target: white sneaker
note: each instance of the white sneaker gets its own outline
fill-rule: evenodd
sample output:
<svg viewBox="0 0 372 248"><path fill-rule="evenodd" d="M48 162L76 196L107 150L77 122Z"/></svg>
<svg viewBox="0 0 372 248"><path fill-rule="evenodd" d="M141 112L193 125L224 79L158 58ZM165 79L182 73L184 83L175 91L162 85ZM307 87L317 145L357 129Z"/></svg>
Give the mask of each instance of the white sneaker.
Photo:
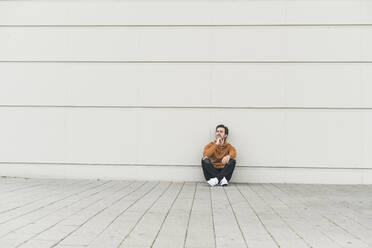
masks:
<svg viewBox="0 0 372 248"><path fill-rule="evenodd" d="M208 183L208 184L213 187L214 186L218 184L218 180L215 176L214 178L212 178L206 182Z"/></svg>
<svg viewBox="0 0 372 248"><path fill-rule="evenodd" d="M228 182L226 178L224 177L223 177L220 182L219 184L222 186L227 186L228 184Z"/></svg>

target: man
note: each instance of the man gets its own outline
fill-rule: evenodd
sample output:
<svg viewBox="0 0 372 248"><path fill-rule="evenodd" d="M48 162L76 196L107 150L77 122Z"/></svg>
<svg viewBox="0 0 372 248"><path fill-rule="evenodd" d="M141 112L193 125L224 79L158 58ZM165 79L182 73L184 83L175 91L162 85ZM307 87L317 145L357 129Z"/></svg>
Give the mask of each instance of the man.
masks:
<svg viewBox="0 0 372 248"><path fill-rule="evenodd" d="M222 124L221 124L216 127L216 140L209 143L204 147L202 162L202 166L205 179L206 179L208 184L212 186L212 187L216 185L227 186L231 178L236 162L236 151L234 147L230 144L225 141L227 137L229 132L228 128Z"/></svg>

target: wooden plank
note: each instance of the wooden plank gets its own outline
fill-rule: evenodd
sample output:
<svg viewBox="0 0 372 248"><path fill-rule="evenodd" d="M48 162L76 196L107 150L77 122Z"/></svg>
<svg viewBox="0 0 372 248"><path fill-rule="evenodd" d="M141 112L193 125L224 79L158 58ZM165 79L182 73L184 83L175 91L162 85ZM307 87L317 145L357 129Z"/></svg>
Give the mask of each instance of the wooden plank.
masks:
<svg viewBox="0 0 372 248"><path fill-rule="evenodd" d="M130 204L127 204L125 208L120 207L121 210L106 228L100 233L98 233L90 243L88 247L119 247L120 245L134 229L137 224L151 207L167 190L171 185L169 182L162 182L157 185L152 191L151 190L141 195L141 198L131 199L129 200ZM152 192L151 194L148 192Z"/></svg>
<svg viewBox="0 0 372 248"><path fill-rule="evenodd" d="M314 212L313 220L320 222L319 227L322 231L336 243L344 247L371 247L359 238L354 236L343 229L334 222L332 221L323 214L321 208L324 208L324 205L320 196L321 195L319 190L313 194L306 189L306 185L300 184L295 185L279 184L273 184L277 187L288 194L293 195L306 206L306 208L310 209L313 214ZM311 185L315 187L316 189L316 185ZM331 206L325 206L328 207L333 207Z"/></svg>
<svg viewBox="0 0 372 248"><path fill-rule="evenodd" d="M0 192L3 196L6 193L12 192L14 193L19 190L22 190L29 187L33 187L35 183L38 184L40 184L40 182L36 182L33 180L25 180L27 179L19 180L22 178L17 178L1 177L0 183L1 182Z"/></svg>
<svg viewBox="0 0 372 248"><path fill-rule="evenodd" d="M319 226L321 223L316 220L322 217L318 216L310 216L303 210L304 206L291 199L294 206L291 206L279 197L282 192L278 192L277 188L270 188L269 185L271 184L262 184L254 187L255 192L261 196L281 218L287 222L291 229L295 232L307 243L309 247L329 247L339 248L343 247L336 243L330 238L320 230Z"/></svg>
<svg viewBox="0 0 372 248"><path fill-rule="evenodd" d="M372 217L369 210L371 200L367 197L372 187L368 185L315 185L293 184L231 184L227 187L210 187L205 183L184 183L128 181L63 180L59 181L32 179L27 183L17 179L5 182L0 178L0 187L5 184L8 189L22 188L22 184L33 185L40 183L45 190L35 188L35 192L45 196L55 192L55 197L48 197L9 213L14 213L13 217L0 225L0 247L37 248L95 248L108 247L147 248L153 247L158 248L182 247L193 248L242 247L259 248L284 247L371 248L372 244L369 236ZM23 191L24 196L33 192ZM13 182L16 187L10 187Z"/></svg>
<svg viewBox="0 0 372 248"><path fill-rule="evenodd" d="M194 191L194 184L192 183L187 184L183 183L173 183L167 191L149 208L145 211L141 218L137 221L136 225L132 229L125 237L121 242L119 247L133 247L137 246L152 247L164 222L168 215L170 210L172 209L176 201L180 197L185 197L185 194L192 195ZM173 244L173 247L182 247L183 241L181 246L173 241L176 241L173 239L167 241ZM187 196L187 197L191 198L193 197Z"/></svg>
<svg viewBox="0 0 372 248"><path fill-rule="evenodd" d="M53 241L53 245L59 243L63 238L68 236L80 227L77 225L66 225L60 224L69 217L78 215L81 212L93 205L102 202L107 197L109 197L116 193L127 189L128 186L134 183L126 182L113 182L113 184L99 191L72 202L65 207L58 209L53 213L43 217L41 220L34 222L34 223L14 232L14 235L22 235L22 239L21 248L23 245L28 246L30 241L32 243L39 240L44 241L44 240ZM136 186L144 184L140 183Z"/></svg>
<svg viewBox="0 0 372 248"><path fill-rule="evenodd" d="M225 188L226 194L231 206L235 216L236 220L240 227L246 241L248 247L262 248L279 247L278 245L257 214L250 203L249 199L245 198L241 191L236 184L231 184L231 186Z"/></svg>
<svg viewBox="0 0 372 248"><path fill-rule="evenodd" d="M192 248L196 248L201 246L201 245L205 248L212 248L216 247L215 229L214 226L210 188L206 183L197 183L196 190L188 224L187 233L185 239L185 247Z"/></svg>
<svg viewBox="0 0 372 248"><path fill-rule="evenodd" d="M249 200L257 215L261 220L263 224L271 235L277 244L281 247L308 247L307 243L292 229L290 227L287 222L280 217L269 205L250 187L256 184L250 184L248 185L239 185L237 186L241 191L245 198Z"/></svg>
<svg viewBox="0 0 372 248"><path fill-rule="evenodd" d="M39 182L33 185L30 185L27 187L14 191L5 192L2 196L3 197L0 202L2 203L2 208L3 210L7 210L5 205L10 205L14 203L12 202L17 202L19 199L26 200L29 198L31 199L36 195L46 191L45 187L48 182L49 181L44 180L44 182Z"/></svg>
<svg viewBox="0 0 372 248"><path fill-rule="evenodd" d="M230 204L223 187L212 187L210 193L211 191L211 198L214 224L216 241L216 247L248 247L236 218Z"/></svg>
<svg viewBox="0 0 372 248"><path fill-rule="evenodd" d="M63 205L62 201L54 206L47 207L37 212L34 212L27 216L27 218L20 218L9 221L1 225L0 234L0 238L1 238L12 232L18 231L18 233L22 229L22 233L26 231L22 228L29 228L27 229L30 230L25 232L33 234L39 232L39 229L42 229L42 225L38 224L42 221L48 222L50 226L55 223L52 217L59 212L55 210L64 211L69 211L76 203L80 203L80 201L87 201L88 198L95 200L94 198L100 193L112 187L108 182L101 182L97 187L93 187L87 191L78 192L75 198L71 198L67 200ZM37 224L35 224L36 220L40 222Z"/></svg>
<svg viewBox="0 0 372 248"><path fill-rule="evenodd" d="M84 210L89 209L93 206L103 206L102 201L103 202L114 195L119 192L125 194L126 191L132 192L144 183L135 184L128 182L115 182L112 186L90 195L82 200L76 201L61 209L57 209L53 214L50 214L48 218L41 218L41 221L34 222L33 226L27 226L28 230L22 229L15 232L18 233L24 233L29 234L31 227L34 232L29 235L29 239L25 242L27 243L32 240L49 240L52 236L55 244L59 243L64 238L70 235L80 228L80 225L69 225L63 222L71 218L76 218L81 219L79 213L83 218L83 220L93 218L90 216L86 217ZM62 228L63 231L56 232L56 230L60 230ZM96 213L91 211L90 211L91 215Z"/></svg>
<svg viewBox="0 0 372 248"><path fill-rule="evenodd" d="M35 210L27 212L19 217L26 217L31 220L33 220L33 224L34 223L39 220L50 217L52 215L57 215L59 210L65 210L69 207L73 205L81 200L89 199L90 196L98 197L99 193L104 192L113 188L114 184L111 182L108 181L104 182L100 182L89 186L81 188L75 192L67 196L60 199ZM4 222L4 223L8 224L13 222L17 222L17 218L13 218Z"/></svg>
<svg viewBox="0 0 372 248"><path fill-rule="evenodd" d="M151 243L151 247L160 248L175 247L184 247L191 213L197 187L197 183L185 183L179 194L173 203L156 234L156 236Z"/></svg>
<svg viewBox="0 0 372 248"><path fill-rule="evenodd" d="M336 225L350 235L357 239L358 239L372 247L372 236L370 235L372 228L371 221L366 219L358 214L358 210L350 208L348 202L355 197L356 192L351 191L344 193L345 188L351 188L351 186L331 185L319 185L315 186L311 185L304 185L304 190L318 195L321 200L322 206L318 209L324 218L325 218ZM359 221L356 221L356 219L359 215Z"/></svg>
<svg viewBox="0 0 372 248"><path fill-rule="evenodd" d="M81 181L75 180L75 183L66 185L64 187L54 190L47 190L47 194L43 194L33 195L34 199L30 201L24 202L17 202L17 204L10 209L0 214L0 224L5 223L5 222L18 217L18 216L22 216L42 208L47 205L51 205L66 198L70 197L76 194L75 190L81 190L91 186L92 182Z"/></svg>
<svg viewBox="0 0 372 248"><path fill-rule="evenodd" d="M46 206L46 207L37 212L33 212L30 214L21 216L21 217L11 220L1 224L0 233L0 244L11 244L14 246L19 245L25 242L34 236L34 233L38 231L43 226L38 223L37 225L35 222L40 219L40 212L44 212L50 207ZM99 186L107 184L107 182L98 182ZM82 190L84 191L77 192L76 195L80 194L85 193L86 190ZM51 214L55 214L54 210ZM90 188L93 189L93 187ZM42 216L45 217L47 216Z"/></svg>
<svg viewBox="0 0 372 248"><path fill-rule="evenodd" d="M79 214L72 219L65 221L64 224L77 224L75 230L62 238L61 245L88 245L98 236L107 229L118 216L130 206L139 200L144 196L156 188L157 183L150 183L138 182L123 192L118 196L108 198L109 202L103 202L103 207L97 209L94 205L88 218L81 219ZM74 221L78 220L78 222Z"/></svg>
<svg viewBox="0 0 372 248"><path fill-rule="evenodd" d="M349 224L356 225L356 224L360 225L358 228L372 229L371 212L370 206L372 206L372 198L366 197L370 192L370 187L372 186L366 185L320 185L320 192L322 193L322 197L327 199L324 200L332 205L338 212L342 212L342 214L334 213L336 211L329 211L328 213L337 218L340 218L341 222L349 220L354 223L345 224L348 226ZM307 188L310 190L312 188Z"/></svg>

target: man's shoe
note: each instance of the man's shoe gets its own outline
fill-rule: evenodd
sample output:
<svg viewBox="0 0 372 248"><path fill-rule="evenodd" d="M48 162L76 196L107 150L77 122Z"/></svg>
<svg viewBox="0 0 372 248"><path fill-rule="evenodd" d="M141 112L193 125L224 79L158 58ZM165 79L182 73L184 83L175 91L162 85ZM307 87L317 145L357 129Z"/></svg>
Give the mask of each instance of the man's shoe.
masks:
<svg viewBox="0 0 372 248"><path fill-rule="evenodd" d="M218 184L218 180L215 176L214 178L212 178L206 182L208 183L208 184L213 187L214 186Z"/></svg>
<svg viewBox="0 0 372 248"><path fill-rule="evenodd" d="M227 186L228 184L228 182L226 178L224 177L223 177L220 182L219 184L222 186Z"/></svg>

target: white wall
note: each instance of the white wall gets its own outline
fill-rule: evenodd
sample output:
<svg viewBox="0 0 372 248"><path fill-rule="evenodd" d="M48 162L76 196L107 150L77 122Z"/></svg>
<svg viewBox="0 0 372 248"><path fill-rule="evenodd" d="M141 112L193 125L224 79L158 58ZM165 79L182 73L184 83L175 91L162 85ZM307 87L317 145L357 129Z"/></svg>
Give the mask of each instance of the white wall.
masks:
<svg viewBox="0 0 372 248"><path fill-rule="evenodd" d="M0 1L0 175L14 176L164 180L203 180L200 162L203 146L214 138L214 127L222 122L231 128L230 142L238 149L237 167L233 177L234 182L343 183L372 183L372 94L372 1L363 0L297 1L252 1L176 1Z"/></svg>

